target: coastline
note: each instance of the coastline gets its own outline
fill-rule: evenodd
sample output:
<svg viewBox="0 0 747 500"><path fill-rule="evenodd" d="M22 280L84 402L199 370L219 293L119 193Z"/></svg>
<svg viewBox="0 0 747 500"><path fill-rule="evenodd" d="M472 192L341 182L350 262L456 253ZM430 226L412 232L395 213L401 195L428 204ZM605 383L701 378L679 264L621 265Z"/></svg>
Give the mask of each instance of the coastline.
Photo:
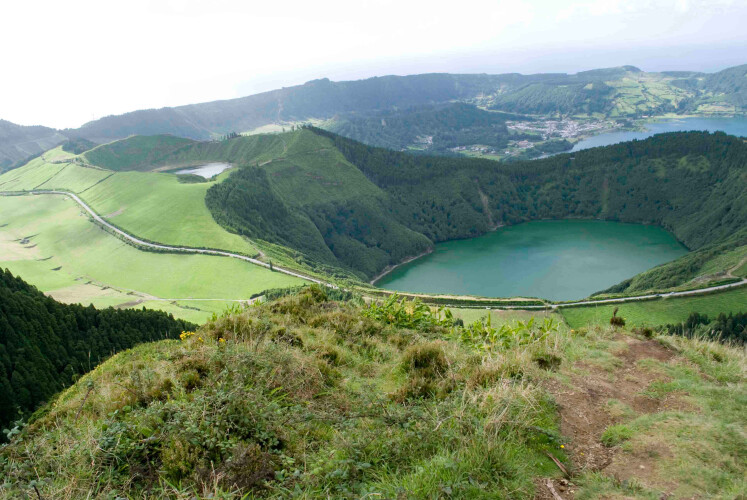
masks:
<svg viewBox="0 0 747 500"><path fill-rule="evenodd" d="M425 256L433 252L435 248L431 247L426 251L422 253L415 256L409 257L400 262L396 264L387 266L377 275L369 281L369 284L375 286L376 282L385 276L390 273L395 269L400 266L408 263Z"/></svg>

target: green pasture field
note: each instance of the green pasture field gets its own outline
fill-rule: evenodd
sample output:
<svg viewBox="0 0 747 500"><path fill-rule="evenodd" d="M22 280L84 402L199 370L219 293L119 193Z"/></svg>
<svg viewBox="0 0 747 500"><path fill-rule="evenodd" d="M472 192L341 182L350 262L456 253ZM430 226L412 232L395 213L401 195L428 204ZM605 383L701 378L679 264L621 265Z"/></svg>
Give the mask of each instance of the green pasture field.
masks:
<svg viewBox="0 0 747 500"><path fill-rule="evenodd" d="M91 223L78 205L68 198L54 195L0 197L0 267L8 269L52 296L69 303L93 304L100 307L123 306L142 307L142 301L149 307L166 310L180 317L194 321L203 321L213 313L221 311L235 300L246 299L266 289L301 285L303 280L234 259L223 257L148 252L136 249ZM226 301L189 301L179 302L179 299L222 299ZM151 299L172 299L176 304Z"/></svg>
<svg viewBox="0 0 747 500"><path fill-rule="evenodd" d="M24 191L32 190L43 184L58 174L68 164L59 164L47 163L40 157L32 160L24 166L8 171L0 176L0 191Z"/></svg>
<svg viewBox="0 0 747 500"><path fill-rule="evenodd" d="M462 319L465 325L475 322L490 315L491 319L491 324L495 326L507 323L511 324L520 321L526 322L534 317L536 321L542 321L544 318L549 317L557 321L562 321L562 317L555 312L544 310L507 310L476 308L449 308L455 318Z"/></svg>
<svg viewBox="0 0 747 500"><path fill-rule="evenodd" d="M678 323L686 320L689 315L694 312L704 313L713 319L721 313L747 312L747 286L731 290L698 296L686 297L674 297L655 300L593 306L571 307L561 308L560 312L572 328L578 328L587 326L608 324L615 308L619 308L618 315L624 318L628 326L653 326Z"/></svg>
<svg viewBox="0 0 747 500"><path fill-rule="evenodd" d="M206 191L214 182L188 184L179 182L176 176L170 174L149 172L114 172L71 164L50 164L39 157L23 167L8 172L0 176L0 191L15 191L39 189L57 189L75 192L99 214L113 224L134 235L155 242L174 245L221 249L253 256L258 254L257 249L246 239L228 232L214 221L204 201Z"/></svg>

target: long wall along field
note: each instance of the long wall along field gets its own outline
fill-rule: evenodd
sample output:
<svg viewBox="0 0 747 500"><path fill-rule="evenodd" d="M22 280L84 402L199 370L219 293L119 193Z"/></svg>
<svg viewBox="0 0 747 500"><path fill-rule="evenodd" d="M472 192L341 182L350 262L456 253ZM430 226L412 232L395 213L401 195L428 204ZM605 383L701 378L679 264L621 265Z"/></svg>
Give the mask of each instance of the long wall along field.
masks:
<svg viewBox="0 0 747 500"><path fill-rule="evenodd" d="M0 266L24 276L42 290L64 302L123 307L145 307L166 310L180 317L201 323L214 312L221 312L234 301L245 300L267 289L301 285L302 280L234 259L223 257L148 252L132 247L91 222L78 205L68 198L58 195L0 196L0 236L2 243ZM249 241L226 231L214 222L204 203L204 194L210 183L181 184L172 174L129 172L118 173L71 163L50 163L38 158L23 167L0 176L0 191L63 190L76 193L108 221L137 236L155 242L196 247L218 248L252 256L257 255L257 250Z"/></svg>

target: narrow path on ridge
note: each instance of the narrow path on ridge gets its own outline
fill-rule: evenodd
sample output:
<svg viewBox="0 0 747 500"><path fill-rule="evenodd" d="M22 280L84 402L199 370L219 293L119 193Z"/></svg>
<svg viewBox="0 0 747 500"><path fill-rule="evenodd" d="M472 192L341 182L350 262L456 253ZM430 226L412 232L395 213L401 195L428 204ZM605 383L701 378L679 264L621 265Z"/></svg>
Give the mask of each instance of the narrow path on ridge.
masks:
<svg viewBox="0 0 747 500"><path fill-rule="evenodd" d="M270 264L251 257L226 251L167 245L145 241L124 231L109 223L100 216L80 198L74 193L56 190L37 190L35 191L0 191L0 196L39 195L59 195L69 197L84 209L95 222L125 239L139 246L174 252L211 255L235 258L270 269ZM629 302L672 297L700 295L747 285L747 278L742 278L739 282L686 291L658 293L627 297L593 300L584 300L557 304L547 303L541 305L497 306L493 304L485 307L490 308L531 310L554 309L578 306ZM284 268L273 265L272 270L336 289L337 285ZM738 265L728 271L729 276L747 260L746 256ZM384 293L395 293L387 290L380 290ZM417 296L417 294L402 294L407 295ZM458 307L457 304L450 307ZM469 297L465 299L475 299Z"/></svg>

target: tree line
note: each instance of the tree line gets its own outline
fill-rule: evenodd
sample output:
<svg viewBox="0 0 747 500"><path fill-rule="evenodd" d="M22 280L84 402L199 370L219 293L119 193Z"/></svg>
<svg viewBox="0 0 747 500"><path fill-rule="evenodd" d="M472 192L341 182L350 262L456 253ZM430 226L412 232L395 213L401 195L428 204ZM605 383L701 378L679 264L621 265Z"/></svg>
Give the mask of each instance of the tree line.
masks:
<svg viewBox="0 0 747 500"><path fill-rule="evenodd" d="M178 337L181 331L193 328L192 324L160 311L136 310L97 309L92 306L62 304L47 296L7 270L0 269L0 427L17 419L27 417L41 404L72 383L76 377L87 372L113 354L142 342Z"/></svg>

